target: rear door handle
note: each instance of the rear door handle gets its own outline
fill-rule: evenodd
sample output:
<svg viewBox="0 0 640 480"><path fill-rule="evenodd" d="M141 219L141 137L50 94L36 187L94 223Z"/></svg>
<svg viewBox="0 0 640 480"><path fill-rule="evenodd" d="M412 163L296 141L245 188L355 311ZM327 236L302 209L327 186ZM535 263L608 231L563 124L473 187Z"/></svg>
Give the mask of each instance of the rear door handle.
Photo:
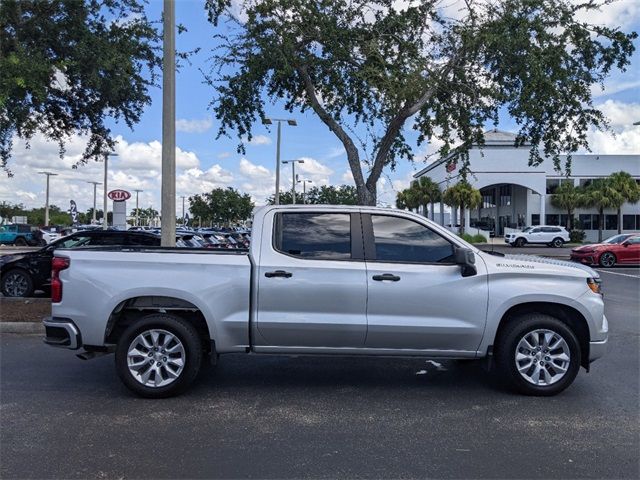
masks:
<svg viewBox="0 0 640 480"><path fill-rule="evenodd" d="M376 281L391 281L395 282L400 281L401 277L391 274L388 273L381 275L375 275L371 278Z"/></svg>
<svg viewBox="0 0 640 480"><path fill-rule="evenodd" d="M292 277L292 273L284 271L285 270L278 270L271 272L267 272L265 273L265 277L269 278L278 277L288 278Z"/></svg>

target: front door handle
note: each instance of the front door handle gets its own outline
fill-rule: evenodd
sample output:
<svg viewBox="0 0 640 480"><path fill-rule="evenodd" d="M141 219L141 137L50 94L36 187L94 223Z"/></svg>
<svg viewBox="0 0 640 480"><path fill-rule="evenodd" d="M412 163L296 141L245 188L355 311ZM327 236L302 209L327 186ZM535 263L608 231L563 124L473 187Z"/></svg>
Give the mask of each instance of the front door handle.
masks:
<svg viewBox="0 0 640 480"><path fill-rule="evenodd" d="M265 277L269 278L278 277L288 278L292 277L292 273L284 271L285 270L275 270L277 271L267 272L265 273Z"/></svg>
<svg viewBox="0 0 640 480"><path fill-rule="evenodd" d="M386 273L382 275L375 275L371 278L376 281L391 281L396 282L398 281L402 278L400 277L392 274Z"/></svg>

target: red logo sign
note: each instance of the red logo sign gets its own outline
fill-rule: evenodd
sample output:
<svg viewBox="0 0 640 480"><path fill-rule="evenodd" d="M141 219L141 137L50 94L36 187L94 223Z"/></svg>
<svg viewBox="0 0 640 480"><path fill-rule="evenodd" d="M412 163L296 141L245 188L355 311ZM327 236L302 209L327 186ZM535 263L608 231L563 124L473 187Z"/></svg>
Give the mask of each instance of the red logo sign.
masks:
<svg viewBox="0 0 640 480"><path fill-rule="evenodd" d="M452 162L446 165L446 170L449 174L450 173L456 170L457 166L457 164L456 162Z"/></svg>
<svg viewBox="0 0 640 480"><path fill-rule="evenodd" d="M116 202L127 201L130 197L131 199L131 194L127 191L123 190L113 190L108 193L108 197L112 200Z"/></svg>

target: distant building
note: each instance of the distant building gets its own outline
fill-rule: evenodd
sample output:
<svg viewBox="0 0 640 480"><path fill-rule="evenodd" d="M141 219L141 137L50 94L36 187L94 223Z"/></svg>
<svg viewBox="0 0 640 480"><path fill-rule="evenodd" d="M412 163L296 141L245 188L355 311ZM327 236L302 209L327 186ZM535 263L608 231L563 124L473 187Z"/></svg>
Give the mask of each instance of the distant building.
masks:
<svg viewBox="0 0 640 480"><path fill-rule="evenodd" d="M617 171L626 171L640 183L640 155L572 155L571 174L568 178L555 170L552 160L547 159L539 166L528 166L529 146L514 147L515 135L509 132L494 130L485 133L485 144L483 148L474 147L469 151L470 173L466 178L475 188L480 190L483 200L480 208L466 212L466 225L483 227L495 231L498 236L504 235L505 229L543 224L552 225L567 225L567 214L551 205L551 197L561 182L572 182L577 186L585 186L597 178L604 178ZM415 179L425 176L440 184L442 191L459 180L459 164L448 164L449 157L444 157L435 161L414 175ZM596 209L576 209L575 216L587 235L587 240L597 240L599 218ZM623 226L625 232L640 231L640 204L626 204L622 206ZM604 214L603 236L617 234L618 217L616 210L608 210ZM444 225L444 220L436 216L435 220ZM457 223L457 214L453 212L453 223ZM566 156L561 159L564 165ZM444 210L441 204L440 211Z"/></svg>

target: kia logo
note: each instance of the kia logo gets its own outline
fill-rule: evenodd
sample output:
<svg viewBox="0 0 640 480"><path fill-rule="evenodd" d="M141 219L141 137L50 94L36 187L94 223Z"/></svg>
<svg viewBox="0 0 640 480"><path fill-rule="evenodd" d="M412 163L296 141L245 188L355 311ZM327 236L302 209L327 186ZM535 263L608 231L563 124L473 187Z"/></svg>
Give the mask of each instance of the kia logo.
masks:
<svg viewBox="0 0 640 480"><path fill-rule="evenodd" d="M123 190L113 190L108 193L108 197L112 200L116 202L127 201L130 197L131 199L131 194L127 191Z"/></svg>

